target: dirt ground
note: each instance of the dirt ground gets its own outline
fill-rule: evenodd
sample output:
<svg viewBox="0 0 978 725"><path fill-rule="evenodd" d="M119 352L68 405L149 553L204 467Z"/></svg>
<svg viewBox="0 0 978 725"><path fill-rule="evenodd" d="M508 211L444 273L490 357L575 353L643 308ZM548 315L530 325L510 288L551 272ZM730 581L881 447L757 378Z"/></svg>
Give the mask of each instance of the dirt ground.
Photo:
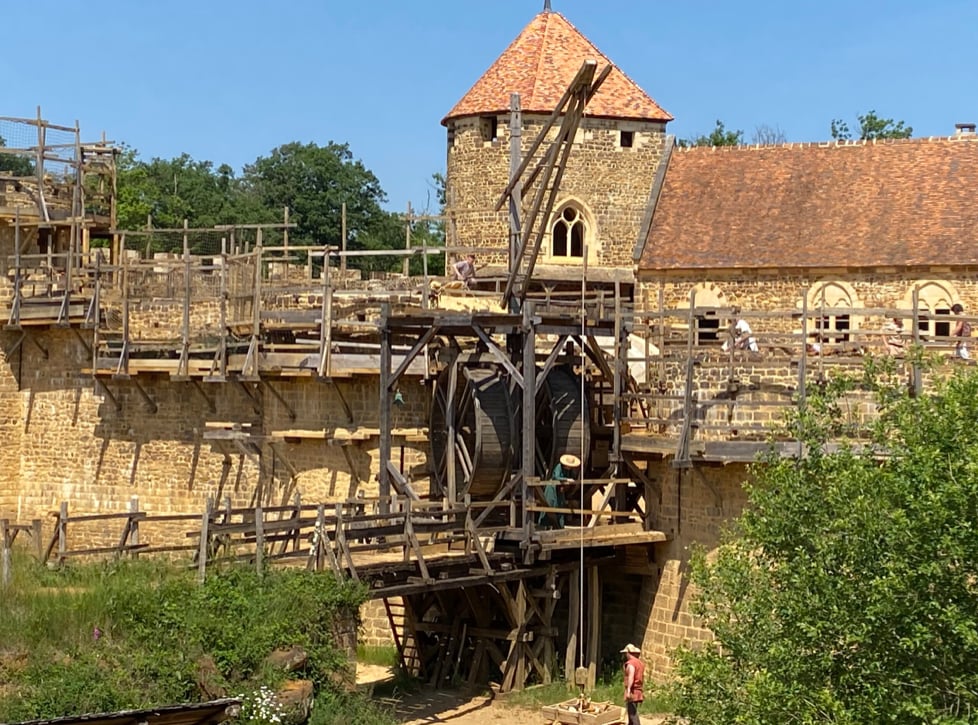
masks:
<svg viewBox="0 0 978 725"><path fill-rule="evenodd" d="M440 723L451 725L478 725L507 722L545 725L547 721L538 709L511 706L484 695L474 696L454 691L422 690L416 693L376 698L392 706L401 725L428 725ZM391 680L392 674L389 668L360 664L357 679L360 687L368 689L375 684L383 690L382 684ZM642 717L643 725L660 725L664 719L660 717Z"/></svg>

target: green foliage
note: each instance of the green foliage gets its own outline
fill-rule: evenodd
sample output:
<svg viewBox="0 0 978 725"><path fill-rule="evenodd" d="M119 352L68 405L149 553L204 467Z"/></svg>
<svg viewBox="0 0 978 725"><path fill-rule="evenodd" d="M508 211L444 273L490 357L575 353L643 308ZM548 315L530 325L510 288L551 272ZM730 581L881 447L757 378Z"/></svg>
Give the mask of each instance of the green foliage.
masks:
<svg viewBox="0 0 978 725"><path fill-rule="evenodd" d="M15 176L21 177L34 175L35 166L32 160L23 156L4 153L0 153L0 175ZM6 140L0 135L0 147L6 147Z"/></svg>
<svg viewBox="0 0 978 725"><path fill-rule="evenodd" d="M293 142L277 147L266 157L261 157L245 168L243 178L245 188L256 197L265 208L289 208L297 228L294 236L298 244L339 244L342 237L342 206L346 205L348 249L403 249L404 231L397 216L385 211L380 205L387 199L376 176L354 157L348 145L331 142L325 146ZM399 260L365 257L350 261L352 267L397 269Z"/></svg>
<svg viewBox="0 0 978 725"><path fill-rule="evenodd" d="M0 679L0 722L193 701L200 698L195 676L205 655L217 664L216 680L235 692L277 685L283 673L266 671L265 657L278 647L299 645L310 657L302 676L313 681L319 693L332 689L332 675L347 662L336 646L334 631L337 621L354 619L365 594L361 586L337 582L332 576L296 570L273 570L260 577L251 569L233 568L211 576L199 586L189 572L150 562L84 566L53 573L18 558L14 580L0 597Z"/></svg>
<svg viewBox="0 0 978 725"><path fill-rule="evenodd" d="M877 393L880 418L867 439L846 445L850 431L838 421L847 385L834 386L795 415L790 424L804 441L806 454L797 460L769 456L755 468L748 488L750 504L727 542L711 557L699 551L692 560L692 578L698 588L698 613L717 638L711 646L678 652L675 708L692 723L882 723L960 723L973 721L978 703L978 482L978 376L973 372L957 373L926 396L916 397L874 375L859 383ZM827 443L842 436L842 447L830 453Z"/></svg>
<svg viewBox="0 0 978 725"><path fill-rule="evenodd" d="M122 229L144 229L150 217L155 228L180 228L186 219L191 227L203 228L235 222L243 223L276 222L282 220L283 208L273 209L262 206L235 176L230 166L222 164L215 170L212 161L196 161L185 153L171 160L154 158L148 162L140 161L134 149L124 148L117 162L118 185L117 224Z"/></svg>
<svg viewBox="0 0 978 725"><path fill-rule="evenodd" d="M384 667L396 667L399 662L397 650L393 645L389 646L371 646L359 645L357 652L357 659L358 663L366 664Z"/></svg>
<svg viewBox="0 0 978 725"><path fill-rule="evenodd" d="M689 139L682 139L678 141L679 146L684 147L711 146L715 147L728 146L735 146L743 144L743 130L731 131L727 131L723 122L718 119L715 127L709 135L701 135L697 137Z"/></svg>
<svg viewBox="0 0 978 725"><path fill-rule="evenodd" d="M353 693L329 691L316 698L316 703L309 720L309 725L394 725L396 720L392 711L379 702L368 699Z"/></svg>
<svg viewBox="0 0 978 725"><path fill-rule="evenodd" d="M858 117L859 127L859 140L896 139L903 139L911 137L913 129L902 121L895 122L891 119L880 118L873 109ZM830 131L833 139L840 140L850 140L852 136L848 123L841 119L833 119L830 125Z"/></svg>
<svg viewBox="0 0 978 725"><path fill-rule="evenodd" d="M572 684L561 680L545 685L537 685L521 691L509 693L502 702L507 705L522 707L542 707L577 698L580 690ZM589 696L593 702L609 702L616 705L623 705L623 682L621 673L605 677L598 681ZM641 715L652 715L669 711L669 703L664 699L663 694L655 688L646 675L645 690L645 698L638 709Z"/></svg>

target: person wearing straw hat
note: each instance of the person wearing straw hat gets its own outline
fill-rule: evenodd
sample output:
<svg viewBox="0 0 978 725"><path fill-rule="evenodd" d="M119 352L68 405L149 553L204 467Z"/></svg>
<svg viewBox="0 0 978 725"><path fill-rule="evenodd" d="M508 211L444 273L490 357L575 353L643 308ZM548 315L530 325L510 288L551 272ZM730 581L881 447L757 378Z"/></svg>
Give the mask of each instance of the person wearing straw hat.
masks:
<svg viewBox="0 0 978 725"><path fill-rule="evenodd" d="M620 651L624 656L624 696L628 718L628 725L642 725L638 712L639 704L644 701L644 692L643 687L645 664L638 658L642 651L633 644L629 643Z"/></svg>
<svg viewBox="0 0 978 725"><path fill-rule="evenodd" d="M566 485L576 480L578 470L581 464L580 459L572 454L563 454L552 471L551 480L544 488L543 497L547 508L567 508L567 503L564 491ZM565 513L548 512L540 512L538 519L538 527L561 529L565 527Z"/></svg>

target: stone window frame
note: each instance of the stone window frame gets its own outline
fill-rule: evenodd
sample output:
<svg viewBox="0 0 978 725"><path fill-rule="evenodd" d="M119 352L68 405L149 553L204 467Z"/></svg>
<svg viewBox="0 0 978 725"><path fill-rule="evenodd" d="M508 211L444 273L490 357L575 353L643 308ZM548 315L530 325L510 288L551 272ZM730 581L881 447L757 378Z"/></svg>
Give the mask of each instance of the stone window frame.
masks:
<svg viewBox="0 0 978 725"><path fill-rule="evenodd" d="M593 261L597 250L596 239L596 227L594 218L586 204L576 198L564 200L553 213L548 228L548 237L545 256L548 262L562 264L583 265L586 254L589 261ZM555 254L558 237L557 230L558 225L567 226L572 225L568 230L566 253L562 254ZM572 242L573 226L577 226L581 231L581 255L573 254ZM569 214L574 216L569 219Z"/></svg>
<svg viewBox="0 0 978 725"><path fill-rule="evenodd" d="M914 307L914 290L918 290L918 314L917 327L922 338L945 337L950 336L952 328L951 311L952 305L961 299L955 286L946 280L932 279L924 279L910 286L899 304L899 309L907 309L912 315Z"/></svg>
<svg viewBox="0 0 978 725"><path fill-rule="evenodd" d="M721 287L715 283L708 282L694 284L689 290L695 293L694 302L695 308L702 312L694 317L694 346L708 346L722 343L727 330L735 321L730 319L727 311L730 307L725 293ZM689 309L688 294L684 301L678 305L679 309Z"/></svg>
<svg viewBox="0 0 978 725"><path fill-rule="evenodd" d="M851 284L840 280L818 280L810 286L806 294L808 319L806 326L814 341L831 344L846 343L850 341L853 333L859 329L862 318L851 311L863 307L855 289ZM840 315L838 311L842 309L847 310Z"/></svg>

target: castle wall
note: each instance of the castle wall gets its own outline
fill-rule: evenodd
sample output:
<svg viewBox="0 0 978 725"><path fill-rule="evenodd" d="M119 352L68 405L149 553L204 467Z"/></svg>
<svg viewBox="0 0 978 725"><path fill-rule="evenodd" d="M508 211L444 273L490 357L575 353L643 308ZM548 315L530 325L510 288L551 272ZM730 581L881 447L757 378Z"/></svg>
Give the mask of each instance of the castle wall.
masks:
<svg viewBox="0 0 978 725"><path fill-rule="evenodd" d="M589 242L589 265L631 268L633 250L648 200L649 192L664 146L665 132L663 123L585 118L579 130L559 189L557 207L571 199L584 207L592 238ZM494 140L486 140L483 122L478 116L450 120L447 171L447 194L456 232L456 245L495 248L480 255L480 264L506 264L509 227L506 206L499 212L492 211L509 179L509 151L510 137L508 114L497 117L497 133ZM523 118L521 145L524 155L543 126L545 118L527 114ZM544 241L540 263L580 263L546 257L550 247L548 234ZM632 147L621 147L621 131L633 133ZM535 187L523 190L524 200L530 200L535 192ZM549 138L557 136L554 129Z"/></svg>
<svg viewBox="0 0 978 725"><path fill-rule="evenodd" d="M656 312L661 289L664 309L688 309L690 289L698 288L695 306L710 306L708 300L719 300L722 307L740 307L745 313L778 310L795 312L797 316L784 315L764 322L770 330L787 333L799 330L802 302L810 288L827 284L831 286L840 285L849 295L853 307L887 309L912 310L912 297L915 286L921 288L921 299L927 301L929 291L943 290L951 302L960 301L969 315L978 312L978 271L971 269L936 268L923 270L824 270L811 272L787 270L709 270L667 273L640 272L638 276L635 302L637 309L649 313ZM853 319L853 329L878 329L884 321L880 315L865 319ZM818 299L808 301L809 316L816 316Z"/></svg>
<svg viewBox="0 0 978 725"><path fill-rule="evenodd" d="M378 441L368 430L379 427L378 378L370 376L335 380L353 414L354 423L348 421L336 387L309 378L273 379L271 383L289 408L268 392L252 391L261 401L261 414L255 411L249 398L233 383L195 385L171 380L163 375L141 374L132 380L104 380L121 409L82 370L90 366L89 353L70 329L29 332L40 345L26 339L0 366L0 434L5 442L0 454L0 515L23 521L41 517L48 524L48 513L67 500L72 514L125 511L135 495L142 511L155 514L202 512L208 500L231 499L234 506L251 506L258 489L268 503L284 503L297 491L307 503L344 500L362 489L367 497L377 495ZM408 379L400 388L406 403L393 413L396 428L419 428L427 425L427 388ZM230 443L209 438L208 431L236 426L251 433L258 448L246 454ZM424 444L394 438L394 461L400 464L402 443L405 471L424 461ZM85 543L117 540L119 531L79 532ZM157 407L154 413L135 386L137 382ZM353 471L340 445L348 445ZM350 430L359 427L368 435L352 436Z"/></svg>
<svg viewBox="0 0 978 725"><path fill-rule="evenodd" d="M671 672L670 651L681 645L694 647L713 638L691 612L690 604L695 592L689 577L689 563L692 547L697 546L712 549L719 545L722 529L743 511L747 501L743 485L748 476L746 466L739 464L716 466L697 464L697 469L673 469L668 461L650 463L649 477L660 485L658 528L669 534L671 540L656 547L655 563L656 574L642 578L636 615L636 642L642 648L651 679L665 681Z"/></svg>

